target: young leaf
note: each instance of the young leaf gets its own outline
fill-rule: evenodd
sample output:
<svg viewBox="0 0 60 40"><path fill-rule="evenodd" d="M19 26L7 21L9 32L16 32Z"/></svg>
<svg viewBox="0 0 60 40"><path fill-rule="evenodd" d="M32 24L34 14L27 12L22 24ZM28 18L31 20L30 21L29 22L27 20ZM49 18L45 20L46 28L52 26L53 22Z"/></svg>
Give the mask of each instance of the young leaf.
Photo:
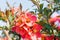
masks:
<svg viewBox="0 0 60 40"><path fill-rule="evenodd" d="M38 23L48 30L51 30L52 28L52 26L51 25L46 23L42 21L41 21Z"/></svg>
<svg viewBox="0 0 60 40"><path fill-rule="evenodd" d="M19 7L22 12L22 5L21 2Z"/></svg>
<svg viewBox="0 0 60 40"><path fill-rule="evenodd" d="M40 10L44 9L43 8L43 4L40 4Z"/></svg>

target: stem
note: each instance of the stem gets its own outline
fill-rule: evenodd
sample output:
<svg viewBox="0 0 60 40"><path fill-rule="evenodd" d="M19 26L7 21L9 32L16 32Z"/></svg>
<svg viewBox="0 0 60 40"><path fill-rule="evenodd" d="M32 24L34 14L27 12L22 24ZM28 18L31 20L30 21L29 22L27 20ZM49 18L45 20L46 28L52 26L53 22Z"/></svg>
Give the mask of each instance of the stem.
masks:
<svg viewBox="0 0 60 40"><path fill-rule="evenodd" d="M37 2L33 0L31 0L33 4L35 4L39 10L39 2Z"/></svg>
<svg viewBox="0 0 60 40"><path fill-rule="evenodd" d="M9 36L8 31L9 30L4 30L4 32L9 40L11 40L13 39Z"/></svg>

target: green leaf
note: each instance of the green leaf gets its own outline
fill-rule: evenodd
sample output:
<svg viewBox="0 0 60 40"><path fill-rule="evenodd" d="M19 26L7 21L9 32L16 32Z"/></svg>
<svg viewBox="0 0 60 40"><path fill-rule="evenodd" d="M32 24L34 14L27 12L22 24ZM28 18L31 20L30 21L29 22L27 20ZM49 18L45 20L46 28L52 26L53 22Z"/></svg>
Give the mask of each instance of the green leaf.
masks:
<svg viewBox="0 0 60 40"><path fill-rule="evenodd" d="M9 12L9 17L8 18L10 22L12 22L14 18L15 17L13 17L11 12Z"/></svg>
<svg viewBox="0 0 60 40"><path fill-rule="evenodd" d="M42 25L44 26L44 27L49 30L52 29L50 25L46 23Z"/></svg>
<svg viewBox="0 0 60 40"><path fill-rule="evenodd" d="M6 21L5 20L3 17L0 17L0 20Z"/></svg>
<svg viewBox="0 0 60 40"><path fill-rule="evenodd" d="M53 29L51 25L46 23L42 21L41 20L38 24L42 25L43 26L42 33L43 31L49 34L50 35L54 32L52 31Z"/></svg>
<svg viewBox="0 0 60 40"><path fill-rule="evenodd" d="M48 13L47 8L44 8L44 13L47 17Z"/></svg>
<svg viewBox="0 0 60 40"><path fill-rule="evenodd" d="M57 4L60 3L60 0L55 0L53 1Z"/></svg>
<svg viewBox="0 0 60 40"><path fill-rule="evenodd" d="M48 30L51 30L52 28L52 26L51 25L46 23L42 21L41 20L38 24L42 25L42 26Z"/></svg>
<svg viewBox="0 0 60 40"><path fill-rule="evenodd" d="M60 37L60 32L58 32L58 37Z"/></svg>
<svg viewBox="0 0 60 40"><path fill-rule="evenodd" d="M40 10L44 9L43 8L43 4L40 4Z"/></svg>
<svg viewBox="0 0 60 40"><path fill-rule="evenodd" d="M49 17L51 12L52 12L51 9L45 8L44 9L44 14L48 17Z"/></svg>
<svg viewBox="0 0 60 40"><path fill-rule="evenodd" d="M43 10L43 4L40 4L40 9L39 7L38 12L42 14Z"/></svg>
<svg viewBox="0 0 60 40"><path fill-rule="evenodd" d="M0 20L2 20L2 17L0 17Z"/></svg>
<svg viewBox="0 0 60 40"><path fill-rule="evenodd" d="M9 17L9 21L12 22L13 18L10 14Z"/></svg>
<svg viewBox="0 0 60 40"><path fill-rule="evenodd" d="M1 30L4 28L0 27L0 31Z"/></svg>

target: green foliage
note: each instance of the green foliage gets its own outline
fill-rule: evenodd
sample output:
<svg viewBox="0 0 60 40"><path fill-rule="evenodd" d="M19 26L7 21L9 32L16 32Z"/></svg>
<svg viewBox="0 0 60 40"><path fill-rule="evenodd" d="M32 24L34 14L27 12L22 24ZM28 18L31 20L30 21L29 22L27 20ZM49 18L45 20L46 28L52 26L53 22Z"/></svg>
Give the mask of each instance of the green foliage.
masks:
<svg viewBox="0 0 60 40"><path fill-rule="evenodd" d="M37 23L43 26L42 33L43 31L49 34L50 36L53 32L53 29L51 25L42 21L41 21Z"/></svg>
<svg viewBox="0 0 60 40"><path fill-rule="evenodd" d="M10 22L12 22L14 18L10 12L10 14L8 18Z"/></svg>
<svg viewBox="0 0 60 40"><path fill-rule="evenodd" d="M39 7L38 12L41 13L43 12L43 4L40 4Z"/></svg>
<svg viewBox="0 0 60 40"><path fill-rule="evenodd" d="M60 32L58 32L58 37L60 37Z"/></svg>
<svg viewBox="0 0 60 40"><path fill-rule="evenodd" d="M3 20L1 16L0 19L1 20Z"/></svg>
<svg viewBox="0 0 60 40"><path fill-rule="evenodd" d="M40 10L44 9L43 8L43 4L40 4Z"/></svg>
<svg viewBox="0 0 60 40"><path fill-rule="evenodd" d="M50 17L52 12L51 9L45 8L44 9L44 15L46 15L47 19Z"/></svg>
<svg viewBox="0 0 60 40"><path fill-rule="evenodd" d="M60 3L60 0L55 0L53 1L57 4Z"/></svg>
<svg viewBox="0 0 60 40"><path fill-rule="evenodd" d="M40 24L45 28L48 30L52 30L52 26L49 24L42 21L40 21L39 24Z"/></svg>

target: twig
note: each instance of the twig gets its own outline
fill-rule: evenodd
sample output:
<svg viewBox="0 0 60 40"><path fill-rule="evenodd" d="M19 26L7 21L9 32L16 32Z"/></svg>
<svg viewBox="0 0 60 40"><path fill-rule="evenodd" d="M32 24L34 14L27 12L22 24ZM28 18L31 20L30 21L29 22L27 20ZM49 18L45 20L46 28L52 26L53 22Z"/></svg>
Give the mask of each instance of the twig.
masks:
<svg viewBox="0 0 60 40"><path fill-rule="evenodd" d="M36 0L31 0L33 4L35 4L37 7L38 9L40 4L38 3L40 2L34 1Z"/></svg>

